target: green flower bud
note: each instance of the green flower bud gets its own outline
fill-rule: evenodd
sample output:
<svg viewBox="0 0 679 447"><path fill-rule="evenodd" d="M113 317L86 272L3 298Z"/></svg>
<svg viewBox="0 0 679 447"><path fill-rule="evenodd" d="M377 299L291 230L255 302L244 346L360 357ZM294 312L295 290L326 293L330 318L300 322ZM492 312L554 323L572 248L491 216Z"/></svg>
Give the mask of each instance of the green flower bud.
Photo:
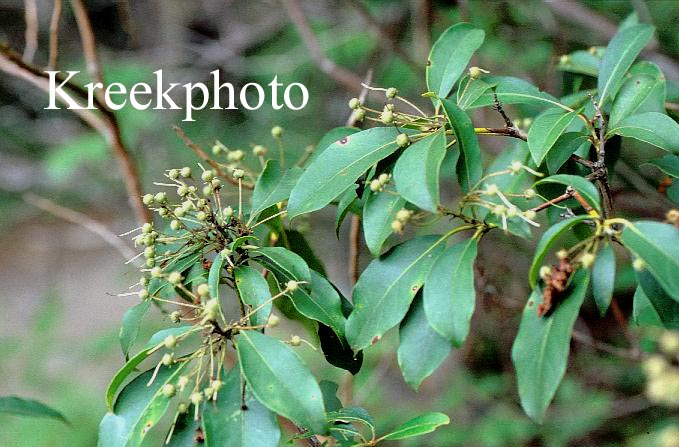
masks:
<svg viewBox="0 0 679 447"><path fill-rule="evenodd" d="M190 167L184 167L180 170L180 174L183 178L187 178L191 177L192 171Z"/></svg>
<svg viewBox="0 0 679 447"><path fill-rule="evenodd" d="M485 189L484 192L485 195L492 196L496 195L499 191L499 189L497 185L495 184L488 184Z"/></svg>
<svg viewBox="0 0 679 447"><path fill-rule="evenodd" d="M274 138L280 138L283 134L283 128L279 126L275 126L271 129L271 133Z"/></svg>
<svg viewBox="0 0 679 447"><path fill-rule="evenodd" d="M151 269L151 276L155 278L159 278L162 277L162 269L159 267L157 266Z"/></svg>
<svg viewBox="0 0 679 447"><path fill-rule="evenodd" d="M366 113L364 109L357 109L359 110L355 110L354 115L356 121L363 121L365 117L365 113Z"/></svg>
<svg viewBox="0 0 679 447"><path fill-rule="evenodd" d="M164 397L168 398L172 398L176 393L176 389L175 385L171 384L167 383L169 384L164 384L161 389L161 393Z"/></svg>
<svg viewBox="0 0 679 447"><path fill-rule="evenodd" d="M155 257L156 253L155 249L153 246L149 246L144 249L144 257L146 258L150 258Z"/></svg>
<svg viewBox="0 0 679 447"><path fill-rule="evenodd" d="M196 219L200 221L206 221L208 217L207 213L203 211L198 211L196 214Z"/></svg>
<svg viewBox="0 0 679 447"><path fill-rule="evenodd" d="M396 142L399 147L405 147L409 145L410 144L410 140L407 134L401 133L396 137Z"/></svg>
<svg viewBox="0 0 679 447"><path fill-rule="evenodd" d="M280 322L280 318L276 315L275 314L271 314L268 319L267 322L267 326L272 328L278 326Z"/></svg>
<svg viewBox="0 0 679 447"><path fill-rule="evenodd" d="M162 204L166 203L167 201L167 194L164 192L159 192L154 196L154 200L159 203Z"/></svg>
<svg viewBox="0 0 679 447"><path fill-rule="evenodd" d="M229 152L227 156L227 160L231 162L239 162L243 160L245 156L245 153L241 150L240 149Z"/></svg>
<svg viewBox="0 0 679 447"><path fill-rule="evenodd" d="M535 198L537 194L535 190L531 188L524 190L524 195L526 199L531 199Z"/></svg>
<svg viewBox="0 0 679 447"><path fill-rule="evenodd" d="M234 179L239 179L243 178L245 173L243 169L240 169L238 168L233 170L232 175Z"/></svg>
<svg viewBox="0 0 679 447"><path fill-rule="evenodd" d="M190 395L190 399L193 404L193 405L198 406L203 400L203 396L201 392L195 392Z"/></svg>
<svg viewBox="0 0 679 447"><path fill-rule="evenodd" d="M200 297L208 297L210 296L210 292L208 284L204 283L201 283L197 288L197 292Z"/></svg>
<svg viewBox="0 0 679 447"><path fill-rule="evenodd" d="M189 193L189 187L186 185L180 185L177 189L177 194L181 197L187 196Z"/></svg>
<svg viewBox="0 0 679 447"><path fill-rule="evenodd" d="M493 208L492 212L494 215L501 216L506 214L507 210L507 208L503 205L497 205Z"/></svg>
<svg viewBox="0 0 679 447"><path fill-rule="evenodd" d="M393 232L399 234L403 232L404 225L403 222L402 222L398 220L395 220L391 222L391 228Z"/></svg>
<svg viewBox="0 0 679 447"><path fill-rule="evenodd" d="M584 268L589 269L594 263L596 258L595 254L591 253L585 253L581 258L581 263Z"/></svg>
<svg viewBox="0 0 679 447"><path fill-rule="evenodd" d="M387 110L393 112L395 109L395 105L391 103L389 103L384 106L384 110Z"/></svg>
<svg viewBox="0 0 679 447"><path fill-rule="evenodd" d="M179 230L181 227L181 225L180 221L175 219L176 220L172 220L170 224L170 228L175 231Z"/></svg>
<svg viewBox="0 0 679 447"><path fill-rule="evenodd" d="M381 119L385 124L389 124L393 123L393 112L387 109L385 109L381 114Z"/></svg>
<svg viewBox="0 0 679 447"><path fill-rule="evenodd" d="M186 213L186 211L183 207L179 206L181 207L176 207L174 211L175 216L179 218L184 217Z"/></svg>
<svg viewBox="0 0 679 447"><path fill-rule="evenodd" d="M189 382L189 378L186 376L183 375L178 378L178 380L177 385L181 392L182 391L183 391L188 384Z"/></svg>
<svg viewBox="0 0 679 447"><path fill-rule="evenodd" d="M286 283L286 291L291 292L293 292L297 290L299 286L298 282L293 280L291 280Z"/></svg>
<svg viewBox="0 0 679 447"><path fill-rule="evenodd" d="M300 337L296 335L293 335L290 340L290 343L291 345L296 347L301 345L302 341Z"/></svg>
<svg viewBox="0 0 679 447"><path fill-rule="evenodd" d="M192 185L188 187L188 190L190 194L195 194L195 193L197 190L198 189L194 186Z"/></svg>
<svg viewBox="0 0 679 447"><path fill-rule="evenodd" d="M390 175L386 173L382 173L378 176L378 180L380 184L384 186L385 185L389 182L390 178Z"/></svg>
<svg viewBox="0 0 679 447"><path fill-rule="evenodd" d="M180 272L174 271L175 272L171 272L168 276L168 282L174 285L178 285L182 283L183 278Z"/></svg>
<svg viewBox="0 0 679 447"><path fill-rule="evenodd" d="M177 346L177 341L176 337L172 335L167 335L164 340L164 344L165 348L169 349L173 349Z"/></svg>
<svg viewBox="0 0 679 447"><path fill-rule="evenodd" d="M146 286L149 284L149 280L146 276L142 276L139 281L140 285L145 287Z"/></svg>
<svg viewBox="0 0 679 447"><path fill-rule="evenodd" d="M382 187L382 186L378 179L374 179L370 182L369 187L372 192L378 192Z"/></svg>
<svg viewBox="0 0 679 447"><path fill-rule="evenodd" d="M398 212L397 211L396 218L397 220L403 223L407 222L411 218L412 212L409 210L401 208Z"/></svg>
<svg viewBox="0 0 679 447"><path fill-rule="evenodd" d="M174 362L174 355L170 353L165 353L167 354L164 354L161 360L161 363L165 366L171 366Z"/></svg>
<svg viewBox="0 0 679 447"><path fill-rule="evenodd" d="M163 207L158 209L158 214L162 217L166 217L169 213L169 209L165 207Z"/></svg>
<svg viewBox="0 0 679 447"><path fill-rule="evenodd" d="M155 258L148 258L145 263L146 266L150 268L154 267L155 265Z"/></svg>
<svg viewBox="0 0 679 447"><path fill-rule="evenodd" d="M181 313L178 311L173 311L169 316L171 322L175 323L175 324L180 322L181 320Z"/></svg>
<svg viewBox="0 0 679 447"><path fill-rule="evenodd" d="M153 203L154 197L152 194L145 194L142 198L143 203L146 205L150 205Z"/></svg>
<svg viewBox="0 0 679 447"><path fill-rule="evenodd" d="M386 90L385 95L386 97L391 99L396 97L397 96L398 90L395 88L391 87Z"/></svg>
<svg viewBox="0 0 679 447"><path fill-rule="evenodd" d="M348 103L350 109L356 110L356 109L360 108L361 104L359 99L354 97L355 98L351 98Z"/></svg>
<svg viewBox="0 0 679 447"><path fill-rule="evenodd" d="M233 208L230 206L226 206L228 207L225 207L222 214L223 214L224 218L227 218L232 216L234 212L233 213Z"/></svg>
<svg viewBox="0 0 679 447"><path fill-rule="evenodd" d="M210 182L214 177L214 171L210 170L205 170L201 175L201 179L206 182Z"/></svg>
<svg viewBox="0 0 679 447"><path fill-rule="evenodd" d="M209 196L212 194L213 190L212 186L210 185L206 185L205 187L204 185L202 192L204 196Z"/></svg>
<svg viewBox="0 0 679 447"><path fill-rule="evenodd" d="M188 412L188 406L184 403L180 403L177 407L177 413L182 414L184 414Z"/></svg>
<svg viewBox="0 0 679 447"><path fill-rule="evenodd" d="M142 233L147 234L151 233L152 229L153 231L153 227L152 223L144 223L142 226Z"/></svg>
<svg viewBox="0 0 679 447"><path fill-rule="evenodd" d="M217 189L221 187L221 180L217 178L214 178L210 183L213 189Z"/></svg>
<svg viewBox="0 0 679 447"><path fill-rule="evenodd" d="M218 392L223 386L225 384L221 381L219 380L216 380L212 381L210 386L213 388L214 392Z"/></svg>
<svg viewBox="0 0 679 447"><path fill-rule="evenodd" d="M266 155L268 151L267 148L261 145L255 145L252 150L253 154L254 155L258 157L262 157Z"/></svg>
<svg viewBox="0 0 679 447"><path fill-rule="evenodd" d="M211 399L214 393L214 389L211 387L207 387L203 390L205 397L206 395L208 399Z"/></svg>
<svg viewBox="0 0 679 447"><path fill-rule="evenodd" d="M551 267L544 265L540 267L539 272L539 277L544 281L546 281L551 277L552 269Z"/></svg>
<svg viewBox="0 0 679 447"><path fill-rule="evenodd" d="M524 217L525 217L530 220L534 220L537 216L537 213L533 210L527 210L523 212Z"/></svg>
<svg viewBox="0 0 679 447"><path fill-rule="evenodd" d="M147 289L143 288L145 289L141 289L138 293L139 298L142 300L146 300L150 295Z"/></svg>
<svg viewBox="0 0 679 447"><path fill-rule="evenodd" d="M216 144L212 146L212 151L213 155L219 155L222 151L223 150L221 146L218 144Z"/></svg>
<svg viewBox="0 0 679 447"><path fill-rule="evenodd" d="M180 174L178 169L172 169L168 172L168 176L172 179L176 179L179 177L179 173Z"/></svg>

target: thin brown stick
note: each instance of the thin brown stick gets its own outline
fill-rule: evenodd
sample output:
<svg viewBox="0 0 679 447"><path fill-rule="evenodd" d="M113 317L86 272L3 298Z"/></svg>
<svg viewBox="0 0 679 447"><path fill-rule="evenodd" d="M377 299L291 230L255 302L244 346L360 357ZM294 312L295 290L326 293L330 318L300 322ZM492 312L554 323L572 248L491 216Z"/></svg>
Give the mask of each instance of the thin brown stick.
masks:
<svg viewBox="0 0 679 447"><path fill-rule="evenodd" d="M361 222L360 217L352 213L350 236L349 268L350 279L352 288L355 285L359 278L360 258L360 244Z"/></svg>
<svg viewBox="0 0 679 447"><path fill-rule="evenodd" d="M82 0L71 0L73 10L80 35L87 70L94 81L104 85L103 78L100 67L96 47L96 41L89 17L86 9Z"/></svg>
<svg viewBox="0 0 679 447"><path fill-rule="evenodd" d="M116 234L103 224L82 213L62 206L46 198L37 195L33 193L27 192L22 197L25 202L43 210L66 221L82 227L88 231L98 236L108 244L117 250L122 256L126 260L134 258L136 253L127 245Z"/></svg>
<svg viewBox="0 0 679 447"><path fill-rule="evenodd" d="M57 68L58 54L59 24L63 5L62 0L54 0L54 5L50 22L49 51L49 55L47 69L49 70L53 70Z"/></svg>
<svg viewBox="0 0 679 447"><path fill-rule="evenodd" d="M431 0L411 0L411 6L413 42L414 52L416 59L421 61L425 61L429 53L431 45L430 33L431 17L432 15Z"/></svg>
<svg viewBox="0 0 679 447"><path fill-rule="evenodd" d="M25 34L25 47L23 55L23 60L27 62L32 62L38 47L38 41L39 25L37 4L36 0L24 0L25 8L25 21L26 25Z"/></svg>
<svg viewBox="0 0 679 447"><path fill-rule="evenodd" d="M617 347L594 339L590 336L577 330L573 330L572 336L574 340L592 347L603 352L625 359L636 361L640 360L640 353L635 351Z"/></svg>
<svg viewBox="0 0 679 447"><path fill-rule="evenodd" d="M373 74L373 70L371 67L367 72L362 84L363 86L360 94L358 98L361 104L365 103L369 90L366 86L372 83ZM352 111L348 117L345 125L348 127L352 127L356 125L356 117L354 112Z"/></svg>
<svg viewBox="0 0 679 447"><path fill-rule="evenodd" d="M538 212L551 206L572 198L575 193L575 190L571 188L568 188L565 193L555 198L541 204L531 209L533 210L531 211Z"/></svg>
<svg viewBox="0 0 679 447"><path fill-rule="evenodd" d="M338 65L333 61L326 57L315 35L312 30L298 0L281 0L293 24L294 25L308 50L311 58L315 65L325 74L348 90L358 94L361 88L361 79L354 73Z"/></svg>

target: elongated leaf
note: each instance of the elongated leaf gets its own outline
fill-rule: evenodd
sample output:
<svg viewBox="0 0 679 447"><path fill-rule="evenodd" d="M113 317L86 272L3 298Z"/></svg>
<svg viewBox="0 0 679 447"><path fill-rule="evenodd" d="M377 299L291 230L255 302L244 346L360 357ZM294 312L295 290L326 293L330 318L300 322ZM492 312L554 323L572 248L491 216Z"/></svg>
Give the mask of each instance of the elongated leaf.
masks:
<svg viewBox="0 0 679 447"><path fill-rule="evenodd" d="M595 209L601 213L601 207L599 194L597 188L589 181L582 177L573 175L562 174L558 174L540 180L535 183L535 186L554 183L572 187Z"/></svg>
<svg viewBox="0 0 679 447"><path fill-rule="evenodd" d="M119 334L119 339L122 351L127 360L129 357L129 352L138 335L139 329L141 322L148 312L152 301L148 299L142 301L131 308L126 312L123 318L123 322Z"/></svg>
<svg viewBox="0 0 679 447"><path fill-rule="evenodd" d="M363 352L354 353L345 338L338 336L333 329L319 322L318 327L318 335L322 351L327 362L334 366L345 370L356 376L362 367L363 357Z"/></svg>
<svg viewBox="0 0 679 447"><path fill-rule="evenodd" d="M470 76L465 76L460 82L457 92L457 105L463 110L468 108L485 93L497 84L494 83L488 83L480 79L471 80Z"/></svg>
<svg viewBox="0 0 679 447"><path fill-rule="evenodd" d="M679 153L679 125L671 118L664 114L655 112L648 112L637 115L634 115L627 118L618 123L607 132L607 136L616 135L632 138L642 141L673 153Z"/></svg>
<svg viewBox="0 0 679 447"><path fill-rule="evenodd" d="M262 247L255 252L262 256L256 260L260 261L270 268L285 274L289 279L293 279L297 281L310 281L310 271L308 266L304 260L298 255L287 249L282 247Z"/></svg>
<svg viewBox="0 0 679 447"><path fill-rule="evenodd" d="M629 250L644 261L648 270L658 282L668 295L679 302L679 230L671 225L655 222L642 221L634 223L634 226L627 226L623 232L622 241Z"/></svg>
<svg viewBox="0 0 679 447"><path fill-rule="evenodd" d="M420 415L403 424L387 435L382 438L385 440L396 440L409 438L423 435L435 431L438 427L449 424L450 420L448 416L442 413L436 412L431 412Z"/></svg>
<svg viewBox="0 0 679 447"><path fill-rule="evenodd" d="M529 283L532 288L536 287L540 268L543 264L544 260L547 255L553 248L559 237L563 236L576 225L583 222L591 219L591 217L583 215L564 220L550 227L542 236L535 250L534 256L529 273Z"/></svg>
<svg viewBox="0 0 679 447"><path fill-rule="evenodd" d="M399 323L405 316L414 297L422 285L434 262L443 249L444 238L436 236L425 236L410 240L400 245L380 258L372 261L361 275L353 291L354 308L346 323L346 337L354 351L362 350L379 340L386 331Z"/></svg>
<svg viewBox="0 0 679 447"><path fill-rule="evenodd" d="M545 157L560 137L577 116L577 112L566 112L559 108L555 108L547 110L538 116L530 127L528 134L528 146L533 159L538 166L541 165Z"/></svg>
<svg viewBox="0 0 679 447"><path fill-rule="evenodd" d="M413 302L408 313L400 326L399 333L400 344L398 350L398 362L405 381L416 391L419 387L423 380L433 373L447 357L452 349L450 343L432 328L426 318L422 297L418 295Z"/></svg>
<svg viewBox="0 0 679 447"><path fill-rule="evenodd" d="M218 253L215 257L211 266L208 276L208 284L211 297L219 299L219 287L223 268L227 264L227 260Z"/></svg>
<svg viewBox="0 0 679 447"><path fill-rule="evenodd" d="M596 55L584 50L579 50L567 55L567 57L560 61L557 67L560 70L575 73L583 74L594 77L598 76L599 67L601 58Z"/></svg>
<svg viewBox="0 0 679 447"><path fill-rule="evenodd" d="M471 190L478 182L481 178L483 169L480 146L471 120L467 114L454 103L448 100L442 100L441 103L449 123L455 133L460 153L456 169L459 183L465 193Z"/></svg>
<svg viewBox="0 0 679 447"><path fill-rule="evenodd" d="M468 334L470 321L475 307L474 270L473 265L477 253L478 241L474 239L468 239L451 246L437 259L425 283L423 296L426 315L431 327L455 346L462 346Z"/></svg>
<svg viewBox="0 0 679 447"><path fill-rule="evenodd" d="M396 188L400 195L411 203L425 210L435 213L440 203L439 188L439 179L440 169L446 150L446 141L444 131L439 131L424 138L411 145L399 158L394 167L393 174Z"/></svg>
<svg viewBox="0 0 679 447"><path fill-rule="evenodd" d="M293 349L278 340L254 331L242 331L238 337L238 356L244 376L257 400L272 411L317 434L326 433L325 411L322 393L318 384L303 361Z"/></svg>
<svg viewBox="0 0 679 447"><path fill-rule="evenodd" d="M286 237L290 250L297 254L306 262L310 269L314 270L323 275L326 276L326 271L322 261L317 257L304 235L298 231L294 230L286 230Z"/></svg>
<svg viewBox="0 0 679 447"><path fill-rule="evenodd" d="M395 142L398 132L395 128L378 127L362 131L353 135L347 136L332 144L315 159L307 168L292 191L288 204L288 212L289 218L317 210L325 206L351 186L359 177L373 165L395 151L398 147Z"/></svg>
<svg viewBox="0 0 679 447"><path fill-rule="evenodd" d="M601 61L597 86L600 97L599 101L602 106L611 98L613 98L619 89L625 74L636 58L652 37L654 29L651 25L634 25L619 31L609 43Z"/></svg>
<svg viewBox="0 0 679 447"><path fill-rule="evenodd" d="M336 235L339 239L339 234L341 226L346 216L351 210L351 206L357 201L358 197L356 191L358 185L354 184L347 189L340 197L338 202L335 223L335 229Z"/></svg>
<svg viewBox="0 0 679 447"><path fill-rule="evenodd" d="M205 440L204 447L278 447L281 435L280 430L274 414L270 411L255 398L249 388L245 388L245 398L242 402L242 387L245 382L241 378L241 372L238 364L226 376L223 387L218 393L216 404L205 405L203 412L202 424Z"/></svg>
<svg viewBox="0 0 679 447"><path fill-rule="evenodd" d="M384 243L392 233L391 223L395 220L396 214L405 204L405 200L399 195L391 194L387 192L380 192L376 193L369 193L364 205L363 216L363 231L367 247L373 256L379 256Z"/></svg>
<svg viewBox="0 0 679 447"><path fill-rule="evenodd" d="M252 197L252 208L251 215L256 216L267 208L277 203L288 199L289 195L303 171L301 168L295 166L287 170L282 170L280 164L277 160L269 159L256 182Z"/></svg>
<svg viewBox="0 0 679 447"><path fill-rule="evenodd" d="M550 174L555 174L573 154L585 147L590 145L587 135L577 132L568 132L561 135L554 144L552 148L547 153L545 157L545 161Z"/></svg>
<svg viewBox="0 0 679 447"><path fill-rule="evenodd" d="M330 146L334 143L337 142L343 138L351 135L360 131L360 129L353 127L338 127L331 130L324 134L316 145L314 152L310 158L308 164L314 161L316 157L317 157Z"/></svg>
<svg viewBox="0 0 679 447"><path fill-rule="evenodd" d="M429 55L426 72L426 81L428 90L434 92L441 98L446 98L465 69L474 53L481 45L485 37L484 31L476 28L467 23L458 23L445 30L434 44Z"/></svg>
<svg viewBox="0 0 679 447"><path fill-rule="evenodd" d="M107 413L100 423L99 442L97 447L136 447L141 445L146 435L162 418L169 406L170 400L161 393L162 386L168 383L175 383L182 372L191 362L180 362L170 367L161 367L152 384L148 387L149 380L153 374L153 370L147 371L136 378L126 386L116 400L113 412Z"/></svg>
<svg viewBox="0 0 679 447"><path fill-rule="evenodd" d="M670 329L679 329L679 303L670 297L663 289L649 271L636 272L636 276L639 283L633 299L633 317L637 325L642 326L658 326Z"/></svg>
<svg viewBox="0 0 679 447"><path fill-rule="evenodd" d="M615 254L613 249L609 244L599 251L595 262L592 269L592 288L594 299L601 316L605 315L611 302L613 295L615 282L616 270Z"/></svg>
<svg viewBox="0 0 679 447"><path fill-rule="evenodd" d="M661 170L667 175L675 178L679 178L679 156L668 154L661 158L652 160L646 164L653 165L657 167Z"/></svg>
<svg viewBox="0 0 679 447"><path fill-rule="evenodd" d="M608 123L609 128L614 127L617 123L630 116L637 114L648 112L652 112L665 113L666 83L665 77L661 70L653 63L643 61L632 66L625 81L616 97L612 107Z"/></svg>
<svg viewBox="0 0 679 447"><path fill-rule="evenodd" d="M502 104L528 104L545 107L545 106L566 108L555 97L545 92L541 91L536 87L524 80L512 77L501 77L488 76L482 78L486 83L496 84L494 91ZM467 107L472 108L485 107L494 105L494 99L493 92L491 91L483 94L472 104Z"/></svg>
<svg viewBox="0 0 679 447"><path fill-rule="evenodd" d="M58 411L36 400L17 397L15 396L2 396L0 399L0 413L21 416L40 418L47 418L59 420L68 424L67 419Z"/></svg>
<svg viewBox="0 0 679 447"><path fill-rule="evenodd" d="M235 281L238 292L242 301L253 309L263 307L250 317L250 321L252 325L262 325L266 324L272 309L271 296L268 283L261 273L252 267L244 265L241 265L234 270Z"/></svg>
<svg viewBox="0 0 679 447"><path fill-rule="evenodd" d="M518 333L512 348L512 359L516 370L519 393L522 405L527 415L540 424L545 412L555 393L566 370L572 329L584 299L589 280L589 272L582 270L574 274L570 289L552 314L547 317L538 317L536 310L543 298L537 290L532 293L524 309Z"/></svg>

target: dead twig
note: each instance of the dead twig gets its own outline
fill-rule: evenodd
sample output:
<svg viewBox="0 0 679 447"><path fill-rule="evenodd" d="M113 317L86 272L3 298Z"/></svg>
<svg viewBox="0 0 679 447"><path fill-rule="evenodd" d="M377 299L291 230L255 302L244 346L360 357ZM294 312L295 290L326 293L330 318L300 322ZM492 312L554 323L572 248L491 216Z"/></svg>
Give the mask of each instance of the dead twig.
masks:
<svg viewBox="0 0 679 447"><path fill-rule="evenodd" d="M58 56L58 42L59 24L63 5L62 0L54 0L54 5L50 22L49 51L49 55L47 69L50 70L55 70L57 66Z"/></svg>
<svg viewBox="0 0 679 447"><path fill-rule="evenodd" d="M39 31L38 10L36 0L24 0L25 10L25 21L26 25L25 34L25 46L23 56L23 60L27 62L32 62L38 47L38 35Z"/></svg>

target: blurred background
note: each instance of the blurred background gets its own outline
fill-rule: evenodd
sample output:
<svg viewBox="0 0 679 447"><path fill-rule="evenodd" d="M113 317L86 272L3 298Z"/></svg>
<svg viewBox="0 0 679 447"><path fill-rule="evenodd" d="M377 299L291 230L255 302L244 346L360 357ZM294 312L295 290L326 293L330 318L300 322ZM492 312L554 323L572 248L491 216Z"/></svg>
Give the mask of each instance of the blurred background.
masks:
<svg viewBox="0 0 679 447"><path fill-rule="evenodd" d="M281 83L303 82L311 92L308 106L301 111L273 110L268 104L256 111L196 111L194 123L181 123L182 111L138 111L128 106L116 113L122 142L147 192L164 170L198 162L170 127L177 123L197 143L209 149L216 140L248 152L254 143L276 147L269 131L274 124L284 127L285 151L294 160L328 130L345 124L349 114L347 103L371 70L375 86L393 87L425 108L424 66L431 42L449 25L465 20L486 31L486 41L472 63L496 74L521 77L559 97L569 93L573 76L556 70L561 54L608 43L620 21L635 11L641 21L657 26L657 38L642 57L657 62L671 82L679 81L679 2L672 0L561 1L479 0L455 1L411 0L267 1L263 0L86 0L85 4L93 27L101 69L107 82L151 82L153 71L160 69L174 82L209 82L213 69L238 87L252 81L265 85L277 74ZM47 95L28 81L0 69L0 376L0 395L14 394L39 399L61 411L72 423L71 427L53 421L4 416L0 433L1 446L96 446L98 422L105 412L104 389L123 361L116 336L123 314L138 298L115 296L137 281L138 273L124 261L125 245L116 247L90 230L117 235L137 226L134 209L129 204L118 158L107 141L73 112L45 110ZM423 441L402 445L453 446L677 446L676 409L652 404L644 395L646 380L639 363L617 353L611 346L629 346L625 331L611 314L600 320L590 299L579 322L568 373L542 427L531 422L520 409L509 352L527 292L526 275L534 242L499 236L483 242L479 259L478 304L469 340L415 394L402 380L395 357L396 332L368 352L363 369L353 382L353 403L370 409L384 431L422 410L447 412L453 422ZM48 64L53 0L0 0L0 43L41 68ZM308 234L312 247L323 258L330 277L344 292L349 291L347 223L336 240L333 235L334 209L311 215L315 231ZM631 171L614 181L615 198L637 215L661 219L665 203L650 200L660 179L657 171ZM59 23L58 69L83 71L81 86L86 82L86 66L72 2L65 0ZM616 296L624 321L631 307L630 271L619 274ZM346 383L346 374L306 352L319 376ZM141 339L163 326L159 315L147 320ZM498 154L505 148L500 140L483 140L487 153ZM492 111L477 111L475 119L501 123ZM632 147L620 156L629 166L636 166ZM642 345L653 351L652 335L640 334ZM531 110L511 109L513 117L531 116ZM362 253L361 265L369 263L369 254ZM324 69L329 59L340 68Z"/></svg>

